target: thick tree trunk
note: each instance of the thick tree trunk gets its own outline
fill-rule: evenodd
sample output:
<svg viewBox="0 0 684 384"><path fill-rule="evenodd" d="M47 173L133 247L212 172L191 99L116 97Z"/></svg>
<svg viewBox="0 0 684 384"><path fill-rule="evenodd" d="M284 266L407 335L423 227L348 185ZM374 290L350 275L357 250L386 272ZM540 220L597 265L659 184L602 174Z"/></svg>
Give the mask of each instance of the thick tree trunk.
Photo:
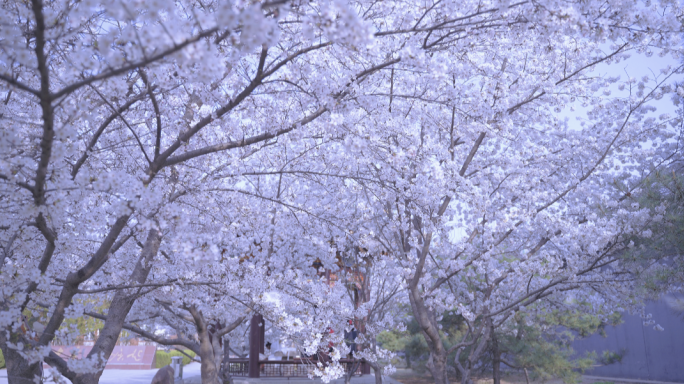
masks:
<svg viewBox="0 0 684 384"><path fill-rule="evenodd" d="M212 348L212 355L217 374L217 378L216 383L223 384L223 379L221 373L221 368L224 356L224 352L221 343L222 345L220 338L222 337L217 336L216 332L210 332L210 340Z"/></svg>
<svg viewBox="0 0 684 384"><path fill-rule="evenodd" d="M109 308L107 319L98 339L89 354L88 358L99 355L100 366L97 372L93 373L77 375L74 384L97 384L107 361L112 353L124 324L127 316L135 301L137 291L132 290L121 290L116 293ZM137 284L141 284L145 283L152 267L154 258L159 250L161 239L161 235L157 229L151 229L148 233L148 235L139 259L131 275L131 282Z"/></svg>
<svg viewBox="0 0 684 384"><path fill-rule="evenodd" d="M491 332L492 357L493 377L493 384L501 384L501 375L500 371L501 359L501 352L499 348L498 341L494 333L493 329L489 332Z"/></svg>
<svg viewBox="0 0 684 384"><path fill-rule="evenodd" d="M29 365L26 359L25 359L15 350L7 346L6 333L4 332L0 332L0 349L1 349L6 363L8 382L10 384L32 384L37 382L42 383L42 370L39 363ZM35 381L36 377L40 380Z"/></svg>
<svg viewBox="0 0 684 384"><path fill-rule="evenodd" d="M432 361L432 365L430 369L436 384L449 384L446 359L446 355L442 355L444 356L433 354L431 352Z"/></svg>
<svg viewBox="0 0 684 384"><path fill-rule="evenodd" d="M372 362L365 360L364 361L373 369L375 381L375 384L382 384L382 370L380 366L377 362Z"/></svg>
<svg viewBox="0 0 684 384"><path fill-rule="evenodd" d="M465 369L461 371L461 384L472 384L472 380L470 378L470 368L465 368Z"/></svg>
<svg viewBox="0 0 684 384"><path fill-rule="evenodd" d="M219 377L219 368L223 353L219 345L218 338L208 330L208 325L202 314L194 307L190 307L189 310L194 320L200 345L199 352L201 363L201 384L223 384Z"/></svg>
<svg viewBox="0 0 684 384"><path fill-rule="evenodd" d="M501 378L500 365L501 367L500 355L499 355L497 356L496 356L492 363L493 363L493 380L494 384L501 384Z"/></svg>
<svg viewBox="0 0 684 384"><path fill-rule="evenodd" d="M382 369L380 369L379 364L377 368L374 368L375 384L381 384L383 383L382 376Z"/></svg>
<svg viewBox="0 0 684 384"><path fill-rule="evenodd" d="M425 304L418 287L409 287L409 299L414 317L420 326L422 332L430 351L430 355L428 367L435 381L435 384L449 384L447 373L447 355L446 350L441 340L436 319L433 313L429 310Z"/></svg>
<svg viewBox="0 0 684 384"><path fill-rule="evenodd" d="M352 375L353 377L353 372L346 372L344 378L344 384L350 384L351 380Z"/></svg>

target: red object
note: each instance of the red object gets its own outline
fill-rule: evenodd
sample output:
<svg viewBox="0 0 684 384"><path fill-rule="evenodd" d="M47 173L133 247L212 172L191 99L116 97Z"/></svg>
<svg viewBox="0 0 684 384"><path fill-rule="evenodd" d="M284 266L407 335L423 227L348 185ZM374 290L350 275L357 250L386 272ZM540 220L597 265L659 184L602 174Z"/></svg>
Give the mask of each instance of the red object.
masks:
<svg viewBox="0 0 684 384"><path fill-rule="evenodd" d="M116 346L113 351L107 362L105 369L128 369L132 370L145 369L155 369L155 360L156 346ZM92 348L92 346L62 346L56 345L51 347L55 353L66 360L72 358L81 359L86 357Z"/></svg>

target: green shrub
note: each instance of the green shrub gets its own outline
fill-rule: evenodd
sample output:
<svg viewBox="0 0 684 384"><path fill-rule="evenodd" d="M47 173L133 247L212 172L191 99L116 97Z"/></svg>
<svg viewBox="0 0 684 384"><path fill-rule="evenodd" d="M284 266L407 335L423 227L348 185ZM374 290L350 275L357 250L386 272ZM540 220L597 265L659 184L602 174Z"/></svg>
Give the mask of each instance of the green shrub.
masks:
<svg viewBox="0 0 684 384"><path fill-rule="evenodd" d="M183 356L182 363L183 365L187 365L191 362L190 358L179 351L173 350L169 352L161 351L156 351L156 368L161 368L165 366L170 365L172 361L171 358L175 356ZM195 353L189 350L184 350L184 352L193 357L197 355Z"/></svg>
<svg viewBox="0 0 684 384"><path fill-rule="evenodd" d="M1 350L0 351L0 369L5 368L5 362L3 354Z"/></svg>
<svg viewBox="0 0 684 384"><path fill-rule="evenodd" d="M156 363L155 368L161 368L163 367L171 364L171 360L170 355L168 352L162 351L156 351L156 356L155 354L156 359Z"/></svg>

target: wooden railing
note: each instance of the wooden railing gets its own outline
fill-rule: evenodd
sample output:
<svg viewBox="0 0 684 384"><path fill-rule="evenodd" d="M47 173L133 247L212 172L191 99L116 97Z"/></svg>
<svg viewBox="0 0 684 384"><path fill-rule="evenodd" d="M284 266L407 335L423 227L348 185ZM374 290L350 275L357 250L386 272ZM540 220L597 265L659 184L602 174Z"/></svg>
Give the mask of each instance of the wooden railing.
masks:
<svg viewBox="0 0 684 384"><path fill-rule="evenodd" d="M259 377L308 377L309 373L314 370L319 360L310 359L283 360L259 360L259 368ZM249 373L249 359L235 359L231 358L229 364L229 371L231 376L240 377L247 377ZM341 359L340 362L344 365L347 372L355 367L354 375L360 376L362 372L361 364L357 361L348 359Z"/></svg>

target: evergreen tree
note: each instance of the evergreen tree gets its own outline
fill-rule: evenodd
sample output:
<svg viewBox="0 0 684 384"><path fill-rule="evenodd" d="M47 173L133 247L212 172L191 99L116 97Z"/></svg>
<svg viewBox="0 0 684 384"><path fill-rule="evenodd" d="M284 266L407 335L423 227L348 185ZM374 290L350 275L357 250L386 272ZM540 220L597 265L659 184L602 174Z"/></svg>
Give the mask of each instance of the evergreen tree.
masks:
<svg viewBox="0 0 684 384"><path fill-rule="evenodd" d="M617 313L602 319L596 316L587 314L580 308L576 310L554 311L537 318L533 318L519 313L510 325L493 331L490 343L490 355L494 384L501 384L501 363L513 368L524 370L527 377L529 369L534 378L544 380L557 377L568 383L578 383L581 373L596 363L607 364L618 361L625 352L604 351L599 355L595 351L582 356L577 356L571 346L574 339L587 337L597 333L605 336L604 328L608 325L614 326L621 322L621 316Z"/></svg>
<svg viewBox="0 0 684 384"><path fill-rule="evenodd" d="M684 279L684 159L679 153L674 153L675 160L665 167L654 171L645 180L643 187L633 198L640 206L648 208L654 212L654 219L650 224L650 229L647 233L648 237L638 237L631 240L635 246L624 257L624 261L632 265L632 270L635 276L643 280L644 296L652 298L656 298L664 292L681 289Z"/></svg>

